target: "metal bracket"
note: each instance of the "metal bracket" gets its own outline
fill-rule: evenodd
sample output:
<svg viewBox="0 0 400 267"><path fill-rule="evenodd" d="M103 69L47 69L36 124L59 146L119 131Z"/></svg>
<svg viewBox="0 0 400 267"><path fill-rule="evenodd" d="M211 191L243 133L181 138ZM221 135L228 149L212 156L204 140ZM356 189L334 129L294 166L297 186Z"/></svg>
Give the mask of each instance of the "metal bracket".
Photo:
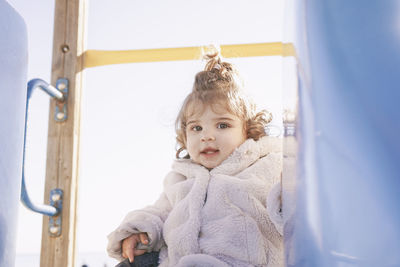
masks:
<svg viewBox="0 0 400 267"><path fill-rule="evenodd" d="M284 123L284 136L296 136L296 127L295 123Z"/></svg>
<svg viewBox="0 0 400 267"><path fill-rule="evenodd" d="M48 228L50 236L55 237L57 237L61 235L62 227L62 212L61 214L62 209L63 195L63 191L60 189L52 189L50 193L50 205L54 207L59 211L55 216L51 216L49 219L49 228Z"/></svg>
<svg viewBox="0 0 400 267"><path fill-rule="evenodd" d="M58 101L56 103L62 107L62 112L64 115L61 121L66 119L66 99L68 91L68 81L65 79L59 79L57 82L57 86L60 90L40 79L33 79L28 82L27 91L27 95L25 119L24 144L23 151L21 193L21 201L28 209L50 217L49 229L50 235L56 237L61 235L61 222L63 191L60 189L53 189L50 193L50 205L40 204L31 201L26 187L25 178L25 167L26 145L27 128L29 113L29 105L32 94L36 88L40 88L50 96ZM56 110L56 112L60 110Z"/></svg>
<svg viewBox="0 0 400 267"><path fill-rule="evenodd" d="M63 93L64 97L64 101L62 102L57 102L54 117L57 122L62 122L66 120L68 118L67 107L68 94L69 84L68 79L64 78L61 78L57 80L56 84L56 88Z"/></svg>

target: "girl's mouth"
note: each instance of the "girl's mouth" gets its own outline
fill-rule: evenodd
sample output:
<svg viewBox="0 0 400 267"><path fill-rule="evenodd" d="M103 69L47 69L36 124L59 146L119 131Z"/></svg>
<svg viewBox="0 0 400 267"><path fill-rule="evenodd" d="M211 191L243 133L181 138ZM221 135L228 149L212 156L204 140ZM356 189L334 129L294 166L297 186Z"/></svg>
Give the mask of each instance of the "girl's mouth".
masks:
<svg viewBox="0 0 400 267"><path fill-rule="evenodd" d="M218 149L208 148L205 149L200 152L200 153L205 156L212 156L216 155L219 151Z"/></svg>

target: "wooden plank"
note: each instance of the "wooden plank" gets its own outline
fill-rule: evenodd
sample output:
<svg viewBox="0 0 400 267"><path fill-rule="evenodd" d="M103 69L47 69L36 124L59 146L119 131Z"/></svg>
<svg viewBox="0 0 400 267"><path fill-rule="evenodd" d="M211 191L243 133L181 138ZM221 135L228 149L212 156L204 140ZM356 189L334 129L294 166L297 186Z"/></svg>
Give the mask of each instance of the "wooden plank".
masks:
<svg viewBox="0 0 400 267"><path fill-rule="evenodd" d="M41 257L40 263L41 267L74 267L75 256L76 218L79 160L80 109L81 105L82 69L82 54L84 50L86 11L86 0L56 0L55 5L54 24L53 50L51 84L55 85L58 78L67 78L69 82L68 111L68 119L63 122L55 122L54 117L55 108L57 104L53 99L50 103L47 156L47 163L44 201L48 204L50 191L55 188L60 188L64 191L62 218L62 232L60 237L51 237L48 229L49 217L44 216L43 223Z"/></svg>

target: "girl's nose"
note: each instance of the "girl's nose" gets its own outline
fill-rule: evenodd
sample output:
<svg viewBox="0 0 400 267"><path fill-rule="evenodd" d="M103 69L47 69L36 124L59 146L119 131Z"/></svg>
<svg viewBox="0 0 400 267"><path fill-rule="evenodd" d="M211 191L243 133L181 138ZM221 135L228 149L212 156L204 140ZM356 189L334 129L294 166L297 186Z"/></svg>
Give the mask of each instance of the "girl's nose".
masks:
<svg viewBox="0 0 400 267"><path fill-rule="evenodd" d="M214 134L210 132L206 132L204 131L202 136L201 137L201 141L205 142L206 141L214 141L215 139L215 138Z"/></svg>

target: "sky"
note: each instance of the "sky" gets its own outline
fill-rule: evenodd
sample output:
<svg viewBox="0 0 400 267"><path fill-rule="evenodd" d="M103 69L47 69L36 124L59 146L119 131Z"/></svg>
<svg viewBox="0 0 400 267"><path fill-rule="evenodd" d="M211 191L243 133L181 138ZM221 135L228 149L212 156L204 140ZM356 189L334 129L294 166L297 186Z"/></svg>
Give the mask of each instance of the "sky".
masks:
<svg viewBox="0 0 400 267"><path fill-rule="evenodd" d="M81 143L79 189L77 243L78 252L105 252L107 234L116 228L127 212L153 203L161 192L163 178L168 172L175 155L174 120L183 99L190 92L195 74L205 66L203 60L151 63L139 63L98 67L84 70L84 80L81 129ZM238 44L245 43L278 42L283 40L284 18L284 1L266 0L240 1L236 0L171 1L153 0L146 1L120 0L93 0L89 3L86 49L117 50L177 47L217 44ZM40 78L50 82L54 7L54 0L29 1L25 0L7 0L24 18L27 25L29 54L28 79ZM278 126L282 110L283 62L281 56L227 59L238 67L242 74L249 94L254 98L259 108L266 108L272 112L275 118L272 124ZM44 185L48 114L48 96L37 91L30 104L26 167L27 185L31 198L42 203ZM41 226L42 216L29 211L21 205L19 211L19 220L17 246L17 255L40 252Z"/></svg>

